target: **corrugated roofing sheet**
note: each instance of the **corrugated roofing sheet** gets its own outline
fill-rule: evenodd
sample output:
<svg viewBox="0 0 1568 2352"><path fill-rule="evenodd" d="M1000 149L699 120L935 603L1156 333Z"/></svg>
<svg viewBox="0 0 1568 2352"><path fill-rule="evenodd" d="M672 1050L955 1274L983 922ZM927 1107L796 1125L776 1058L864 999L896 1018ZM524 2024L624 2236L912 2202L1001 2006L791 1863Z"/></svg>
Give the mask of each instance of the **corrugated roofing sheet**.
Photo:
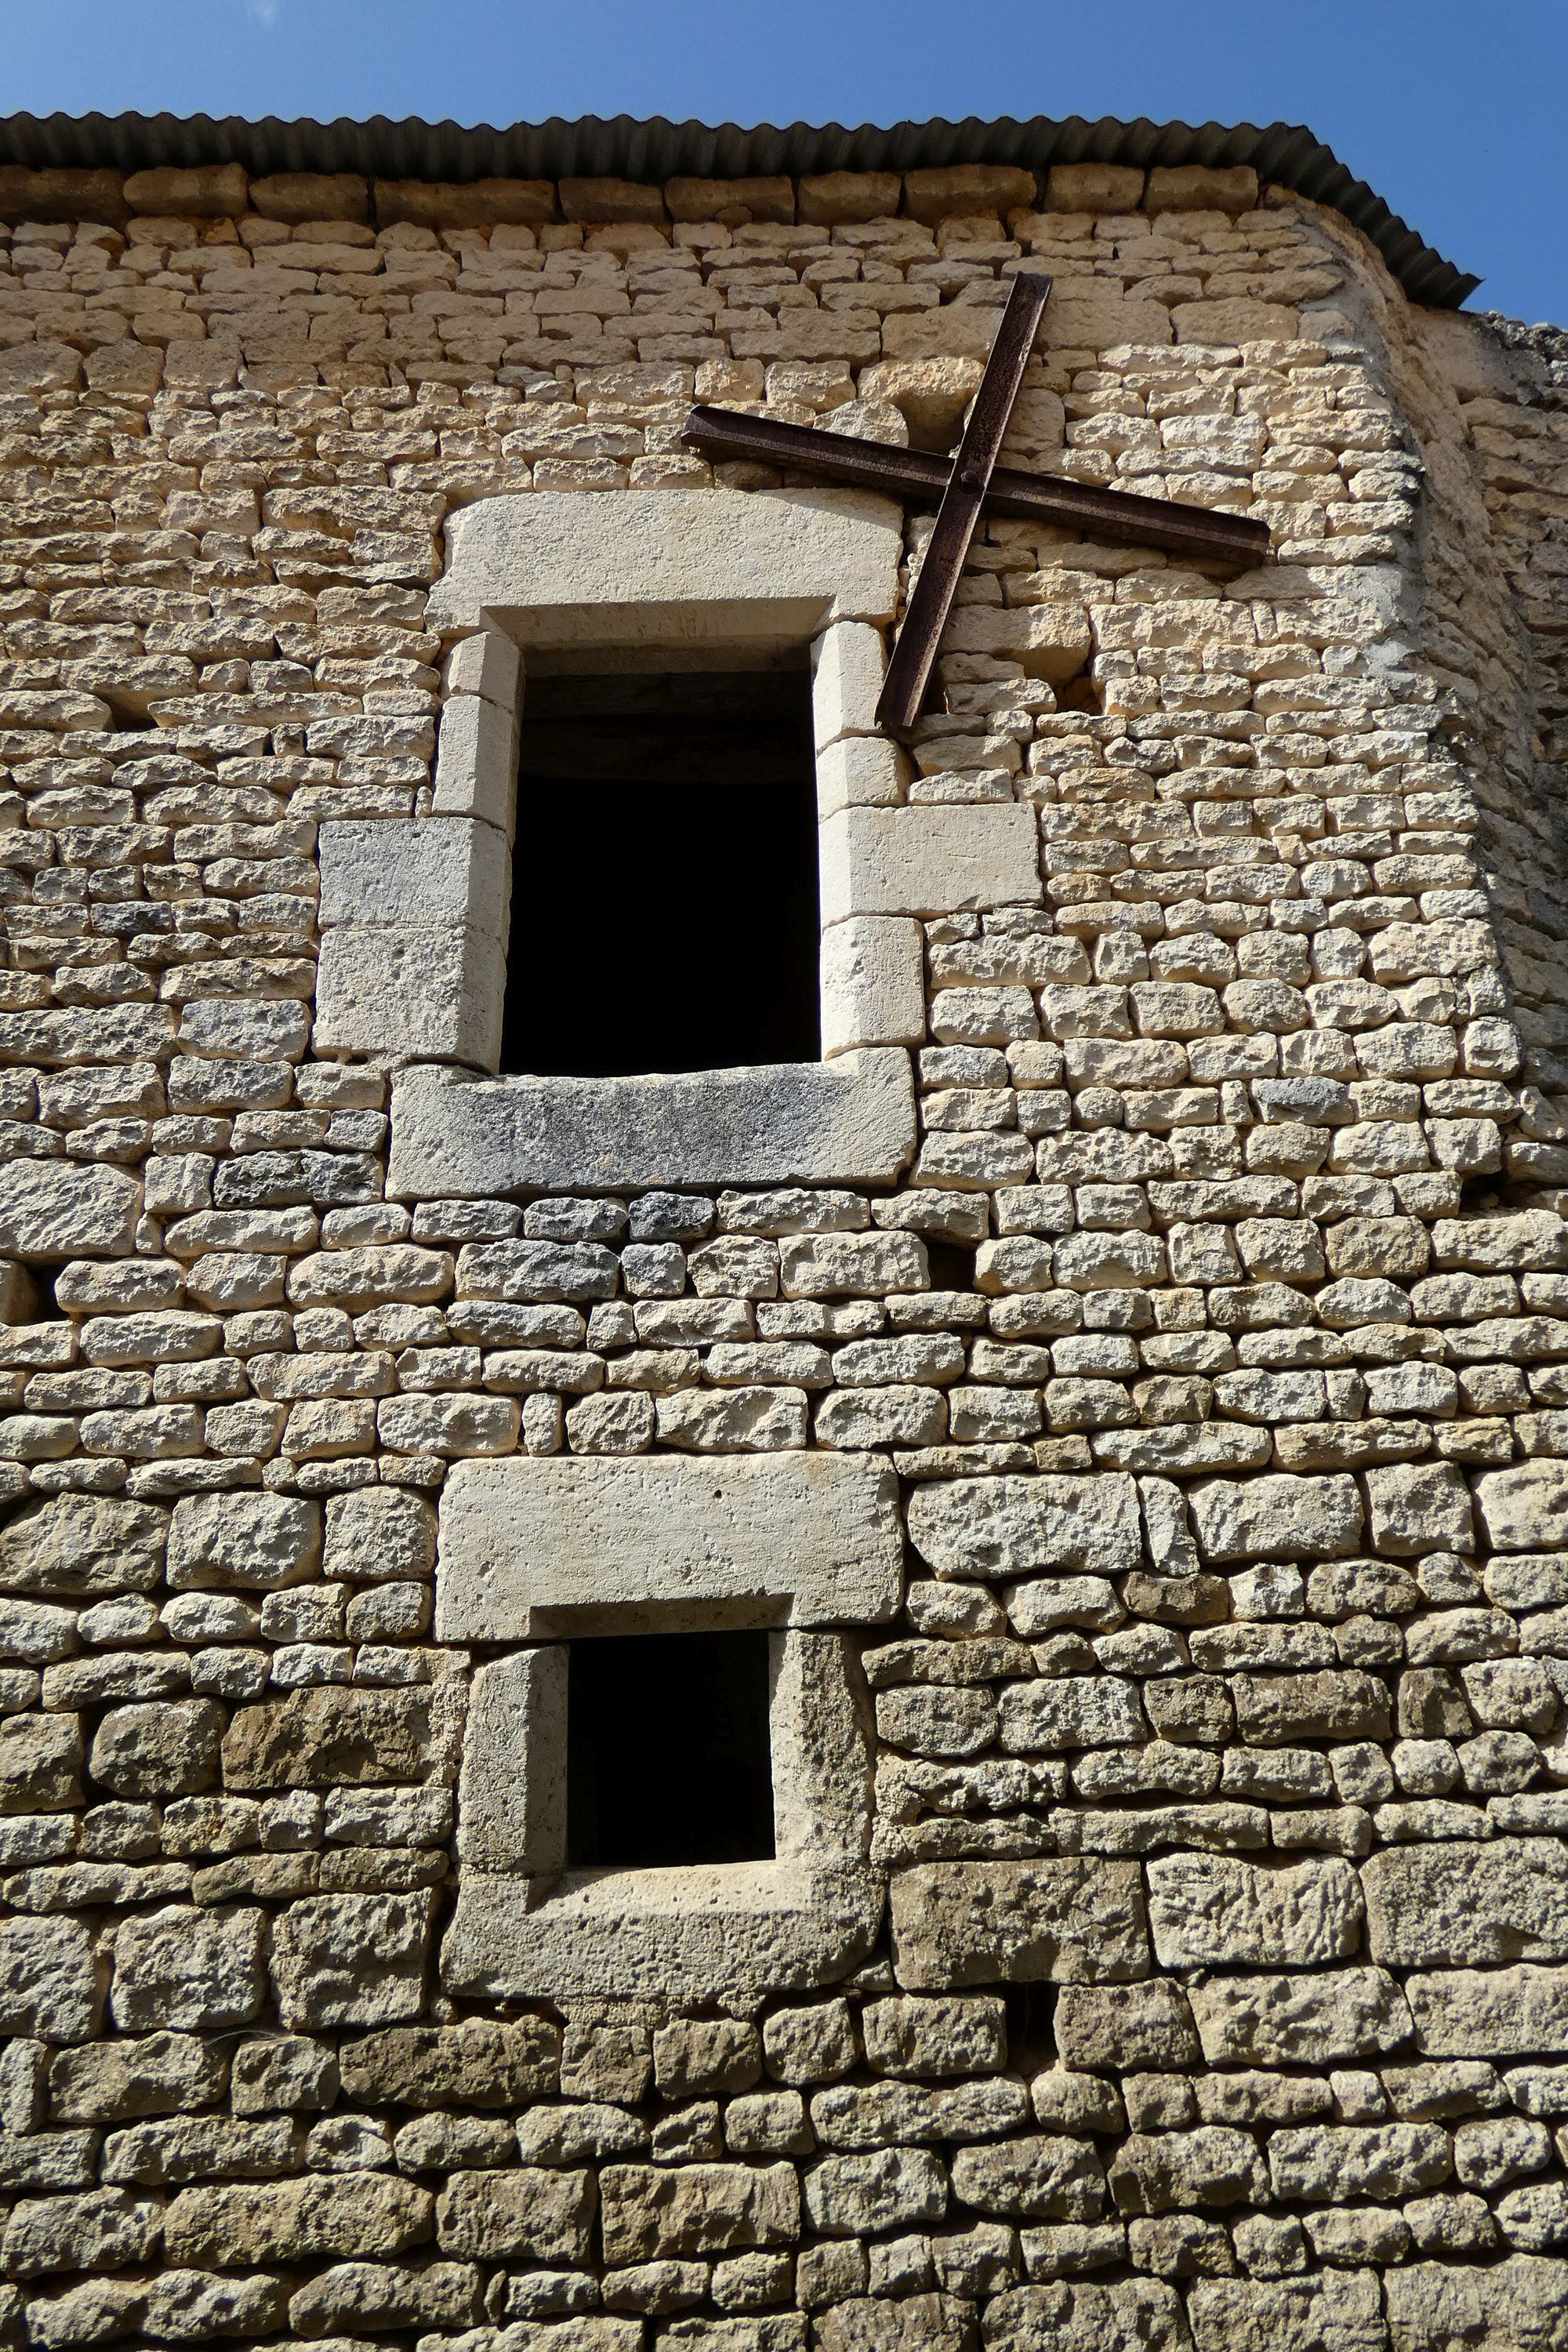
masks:
<svg viewBox="0 0 1568 2352"><path fill-rule="evenodd" d="M112 167L124 171L235 162L257 175L283 172L353 172L385 178L464 182L487 177L611 176L658 184L678 174L714 176L912 169L964 163L1006 163L1042 172L1054 163L1251 164L1260 176L1338 210L1370 238L1413 301L1455 308L1480 283L1434 250L1304 126L1068 120L931 121L880 127L719 125L620 117L492 127L375 117L364 121L88 114L0 118L0 163L32 167Z"/></svg>

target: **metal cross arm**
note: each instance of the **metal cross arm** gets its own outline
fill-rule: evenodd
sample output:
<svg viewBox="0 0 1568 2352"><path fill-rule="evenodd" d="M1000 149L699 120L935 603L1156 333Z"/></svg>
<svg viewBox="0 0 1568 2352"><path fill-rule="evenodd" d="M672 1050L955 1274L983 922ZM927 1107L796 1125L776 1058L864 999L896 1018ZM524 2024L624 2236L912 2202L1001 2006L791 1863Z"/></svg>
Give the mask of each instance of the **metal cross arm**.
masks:
<svg viewBox="0 0 1568 2352"><path fill-rule="evenodd" d="M969 548L984 510L1081 530L1114 543L1151 545L1199 558L1254 564L1268 556L1268 526L1253 519L996 466L1052 284L1044 274L1020 274L1014 280L956 456L949 462L935 455L707 406L693 407L682 429L682 442L715 456L822 473L916 502L938 501L937 516L898 638L878 709L879 722L893 733L908 733L919 716Z"/></svg>

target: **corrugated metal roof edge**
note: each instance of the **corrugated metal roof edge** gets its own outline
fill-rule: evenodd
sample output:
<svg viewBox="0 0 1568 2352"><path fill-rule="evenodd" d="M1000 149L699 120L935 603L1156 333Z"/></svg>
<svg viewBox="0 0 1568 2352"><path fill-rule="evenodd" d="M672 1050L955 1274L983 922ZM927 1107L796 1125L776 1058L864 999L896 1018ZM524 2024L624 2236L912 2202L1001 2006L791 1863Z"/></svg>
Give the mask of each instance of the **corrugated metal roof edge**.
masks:
<svg viewBox="0 0 1568 2352"><path fill-rule="evenodd" d="M1414 302L1456 309L1480 282L1434 250L1305 126L1131 121L1084 118L909 122L889 127L719 125L620 117L497 127L374 117L365 121L89 114L0 117L0 163L32 168L151 168L237 162L256 175L287 172L354 172L375 177L461 182L488 177L546 178L610 176L658 184L679 174L721 177L919 168L966 163L1008 163L1042 172L1055 163L1251 164L1260 176L1337 210L1367 236Z"/></svg>

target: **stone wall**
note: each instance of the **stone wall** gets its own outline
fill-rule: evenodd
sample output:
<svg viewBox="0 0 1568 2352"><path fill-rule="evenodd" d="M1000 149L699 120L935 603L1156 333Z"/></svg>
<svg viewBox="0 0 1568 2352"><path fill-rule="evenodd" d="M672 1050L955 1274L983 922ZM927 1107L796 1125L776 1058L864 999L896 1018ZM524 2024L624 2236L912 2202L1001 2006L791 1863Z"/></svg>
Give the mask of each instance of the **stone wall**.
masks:
<svg viewBox="0 0 1568 2352"><path fill-rule="evenodd" d="M1565 373L1558 339L1415 312L1344 222L1243 173L989 170L782 182L441 189L246 176L0 174L4 623L0 1132L2 1771L0 2152L10 2336L46 2351L138 2336L531 2352L969 2352L1526 2350L1568 2344L1568 1034L1563 938ZM496 492L707 486L677 434L691 395L947 446L1018 263L1057 274L1008 458L1267 517L1278 560L1242 579L999 521L978 546L901 796L1038 812L1039 898L929 923L920 1157L899 1187L446 1202L385 1198L387 1068L310 1050L318 824L427 808L447 644L424 624L450 513ZM438 1512L451 1466L479 1456L786 1454L805 1447L880 1456L900 1476L910 1549L901 1615L855 1638L878 1735L871 1863L889 1874L887 1933L843 1981L724 2005L591 1997L490 2002L443 1989L466 1688L489 1650L431 1635Z"/></svg>

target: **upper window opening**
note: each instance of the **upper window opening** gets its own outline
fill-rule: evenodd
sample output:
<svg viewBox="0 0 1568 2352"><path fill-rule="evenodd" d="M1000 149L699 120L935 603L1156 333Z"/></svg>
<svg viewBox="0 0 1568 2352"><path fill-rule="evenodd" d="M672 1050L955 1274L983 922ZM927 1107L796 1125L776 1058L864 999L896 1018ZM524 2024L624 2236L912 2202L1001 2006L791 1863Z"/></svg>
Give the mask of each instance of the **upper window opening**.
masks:
<svg viewBox="0 0 1568 2352"><path fill-rule="evenodd" d="M529 676L524 702L501 1068L549 1076L616 1076L819 1059L817 828L809 677L799 666L789 669Z"/></svg>
<svg viewBox="0 0 1568 2352"><path fill-rule="evenodd" d="M615 1636L572 1643L568 1668L567 1859L571 1868L651 1868L773 1859L774 1851L769 1723L769 1636L763 1631L723 1632L696 1634Z"/></svg>

